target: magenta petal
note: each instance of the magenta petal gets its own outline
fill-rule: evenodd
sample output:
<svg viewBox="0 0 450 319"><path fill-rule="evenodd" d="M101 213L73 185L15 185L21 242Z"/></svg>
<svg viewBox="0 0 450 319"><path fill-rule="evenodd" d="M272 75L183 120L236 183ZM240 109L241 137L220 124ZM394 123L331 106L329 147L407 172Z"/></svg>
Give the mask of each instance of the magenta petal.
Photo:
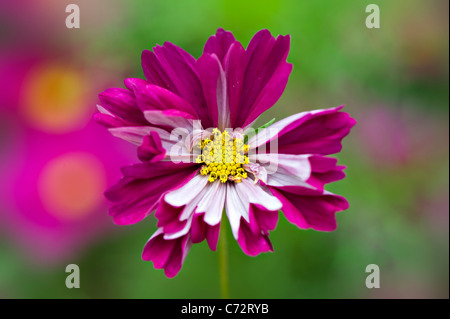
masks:
<svg viewBox="0 0 450 319"><path fill-rule="evenodd" d="M114 115L119 118L124 120L130 124L135 126L144 125L148 124L144 117L142 113L137 106L135 97L133 93L125 89L117 88L110 88L99 94L99 98L101 106Z"/></svg>
<svg viewBox="0 0 450 319"><path fill-rule="evenodd" d="M215 35L211 36L207 41L204 47L204 53L214 54L218 57L223 65L224 58L232 44L237 43L232 33L221 28L219 28Z"/></svg>
<svg viewBox="0 0 450 319"><path fill-rule="evenodd" d="M145 86L141 81L140 85L134 84L133 89L136 96L137 104L142 111L151 110L159 110L176 109L190 114L195 117L197 117L195 108L186 101L174 93L164 88L151 84L145 83Z"/></svg>
<svg viewBox="0 0 450 319"><path fill-rule="evenodd" d="M208 245L211 250L216 251L219 238L220 230L220 223L214 226L211 226L207 224L206 238Z"/></svg>
<svg viewBox="0 0 450 319"><path fill-rule="evenodd" d="M338 112L342 107L322 111L315 113L311 113L306 116L301 118L287 126L279 132L278 149L278 153L295 154L316 154L327 155L340 152L342 147L341 142L344 137L350 132L351 128L355 125L356 121L350 117L348 113L342 112Z"/></svg>
<svg viewBox="0 0 450 319"><path fill-rule="evenodd" d="M146 261L153 261L155 269L164 269L167 277L171 278L177 275L181 268L188 251L189 251L191 244L188 236L185 236L170 240L164 240L164 232L157 232L147 243L144 248L142 255L142 259Z"/></svg>
<svg viewBox="0 0 450 319"><path fill-rule="evenodd" d="M220 62L216 55L211 55L206 53L199 58L197 63L198 67L199 76L207 104L208 105L213 127L218 127L223 130L229 126L229 122L227 119L229 116L229 110L226 101L226 89L227 87L225 75Z"/></svg>
<svg viewBox="0 0 450 319"><path fill-rule="evenodd" d="M230 120L232 128L237 128L240 126L236 124L239 121L242 122L240 118L238 121L239 116L239 106L242 90L244 76L246 63L246 54L245 50L240 43L236 42L236 43L232 45L225 59L225 71L227 83L227 94L230 113Z"/></svg>
<svg viewBox="0 0 450 319"><path fill-rule="evenodd" d="M335 230L337 226L336 222L335 213L344 210L348 208L348 203L344 197L298 186L286 186L284 187L270 187L273 194L282 202L283 206L282 210L288 221L296 225L300 228L306 229L311 228L320 231L331 231Z"/></svg>
<svg viewBox="0 0 450 319"><path fill-rule="evenodd" d="M240 226L237 240L244 253L251 256L255 256L263 252L273 251L273 248L268 236L268 231L275 229L278 219L278 212L274 212L268 211L259 205L251 204L249 210L249 223L242 216L241 219Z"/></svg>
<svg viewBox="0 0 450 319"><path fill-rule="evenodd" d="M166 73L163 68L161 64L154 53L148 50L144 50L142 53L141 60L143 70L145 78L151 83L160 87L164 88L177 94L178 92L175 86L172 82L170 78Z"/></svg>
<svg viewBox="0 0 450 319"><path fill-rule="evenodd" d="M176 276L181 269L186 256L190 249L192 245L192 243L187 235L180 238L174 240L178 241L177 242L175 248L172 252L170 258L166 264L164 268L164 273L168 278L172 278Z"/></svg>
<svg viewBox="0 0 450 319"><path fill-rule="evenodd" d="M184 229L187 223L187 220L180 221L178 218L178 216L172 220L172 221L164 225L164 232L168 234L173 234L178 232Z"/></svg>
<svg viewBox="0 0 450 319"><path fill-rule="evenodd" d="M240 103L240 110L241 116L233 125L242 127L250 123L260 115L264 111L272 106L279 98L287 82L292 66L286 65L286 58L289 51L290 41L290 36L280 36L275 40L268 30L262 30L255 35L250 42L246 53L247 57L247 64L245 72L241 98ZM269 100L265 103L264 98ZM269 89L269 93L264 91Z"/></svg>
<svg viewBox="0 0 450 319"><path fill-rule="evenodd" d="M251 230L248 223L242 219L238 235L238 242L240 246L244 253L250 256L256 256L261 253L270 251L273 252L273 247L267 234L254 234Z"/></svg>
<svg viewBox="0 0 450 319"><path fill-rule="evenodd" d="M124 86L125 84L126 88L132 92L136 93L136 88L143 87L144 87L150 84L151 83L147 81L139 78L126 78L124 81Z"/></svg>
<svg viewBox="0 0 450 319"><path fill-rule="evenodd" d="M159 128L165 130L170 133L175 129L182 128L187 129L191 129L194 125L192 121L194 118L189 114L179 110L173 109L169 109L167 110L156 110L144 111L144 115L147 121L154 127Z"/></svg>
<svg viewBox="0 0 450 319"><path fill-rule="evenodd" d="M242 125L244 127L250 124L255 120L264 112L275 104L281 96L287 84L289 76L293 68L292 64L286 63L281 63L254 102L253 106L249 112L245 121Z"/></svg>
<svg viewBox="0 0 450 319"><path fill-rule="evenodd" d="M248 53L251 57L256 52L260 51L261 52L268 51L273 47L275 40L273 36L271 34L269 30L265 29L258 31L252 38L249 43L247 50Z"/></svg>
<svg viewBox="0 0 450 319"><path fill-rule="evenodd" d="M183 185L193 177L198 169L195 165L190 164L175 164L171 162L159 162L155 163L144 163L127 166L122 169L124 176L120 181L105 192L105 196L112 202L109 213L113 216L115 224L124 225L137 223L150 214L157 206L163 195Z"/></svg>
<svg viewBox="0 0 450 319"><path fill-rule="evenodd" d="M171 205L167 203L162 199L159 204L155 213L155 217L158 219L157 226L160 228L162 228L165 234L172 234L182 230L186 226L187 220L181 221L179 218L183 211L184 206L180 207L176 207Z"/></svg>
<svg viewBox="0 0 450 319"><path fill-rule="evenodd" d="M148 81L171 91L185 100L194 107L204 127L210 127L212 123L210 118L197 72L197 68L195 59L182 49L170 43L166 42L163 46L158 46L154 48L154 53L148 51L144 51L142 57L142 62L145 75Z"/></svg>
<svg viewBox="0 0 450 319"><path fill-rule="evenodd" d="M151 163L157 162L165 158L166 151L162 145L161 139L157 132L152 131L148 136L144 136L142 145L138 147L138 156L141 161L147 161Z"/></svg>
<svg viewBox="0 0 450 319"><path fill-rule="evenodd" d="M191 239L194 244L202 242L206 237L206 225L203 220L204 214L205 213L194 213L191 225Z"/></svg>
<svg viewBox="0 0 450 319"><path fill-rule="evenodd" d="M168 161L162 161L164 162L152 163L141 163L123 167L122 170L124 177L128 177L138 179L144 179L163 178L170 177L171 175L180 173L184 172L190 176L192 172L196 172L198 169L195 164L191 163L178 163L178 164Z"/></svg>
<svg viewBox="0 0 450 319"><path fill-rule="evenodd" d="M157 226L158 228L162 228L167 225L173 222L173 220L178 219L183 210L184 206L180 207L176 207L171 205L167 203L163 200L161 200L155 213L155 217L158 219Z"/></svg>
<svg viewBox="0 0 450 319"><path fill-rule="evenodd" d="M346 168L343 166L337 165L337 159L318 155L308 157L311 167L311 175L307 181L307 183L321 190L323 190L324 185L329 183L343 179L345 177L345 173L342 171Z"/></svg>
<svg viewBox="0 0 450 319"><path fill-rule="evenodd" d="M96 122L108 128L113 128L127 126L134 125L121 119L115 117L108 114L99 113L95 113L93 117Z"/></svg>
<svg viewBox="0 0 450 319"><path fill-rule="evenodd" d="M204 213L195 213L192 220L191 229L191 239L193 243L199 243L206 239L209 247L211 250L216 251L219 237L220 227L220 223L214 226L211 226L204 222Z"/></svg>
<svg viewBox="0 0 450 319"><path fill-rule="evenodd" d="M146 261L153 261L155 268L159 269L164 267L168 260L172 251L176 244L176 240L164 240L163 237L164 234L162 232L156 236L151 238L147 243L144 248L142 258Z"/></svg>
<svg viewBox="0 0 450 319"><path fill-rule="evenodd" d="M267 232L275 229L277 224L279 215L278 211L270 211L266 210L263 206L255 204L250 205L250 212L251 212L250 216L250 221L252 224L252 217L259 226L259 231L263 233L267 233Z"/></svg>

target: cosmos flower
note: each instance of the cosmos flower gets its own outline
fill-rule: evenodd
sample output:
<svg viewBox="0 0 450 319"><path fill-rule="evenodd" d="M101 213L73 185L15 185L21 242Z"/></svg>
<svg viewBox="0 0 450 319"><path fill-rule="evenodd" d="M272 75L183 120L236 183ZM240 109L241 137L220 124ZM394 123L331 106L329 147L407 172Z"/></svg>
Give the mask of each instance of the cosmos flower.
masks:
<svg viewBox="0 0 450 319"><path fill-rule="evenodd" d="M258 117L277 102L286 86L293 65L286 62L290 43L289 36L273 37L268 30L258 31L245 50L230 32L218 29L217 33L208 39L201 57L197 60L171 42L142 53L142 65L146 80L132 78L125 80L126 89L116 88L108 89L99 95L100 103L96 119L114 135L138 145L137 152L142 162L122 168L123 178L105 193L111 203L110 214L118 225L136 224L154 211L158 229L146 244L142 256L144 260L153 261L155 268L164 268L166 276L173 277L178 273L192 244L206 240L211 249L215 250L218 242L220 226L225 211L234 237L246 254L253 256L273 250L267 233L277 226L278 210L282 210L288 220L299 227L332 232L336 227L335 213L349 207L345 199L324 190L324 185L344 178L343 167L336 164L338 160L324 156L341 151L341 139L348 134L355 121L339 107L296 114L255 131L250 127Z"/></svg>

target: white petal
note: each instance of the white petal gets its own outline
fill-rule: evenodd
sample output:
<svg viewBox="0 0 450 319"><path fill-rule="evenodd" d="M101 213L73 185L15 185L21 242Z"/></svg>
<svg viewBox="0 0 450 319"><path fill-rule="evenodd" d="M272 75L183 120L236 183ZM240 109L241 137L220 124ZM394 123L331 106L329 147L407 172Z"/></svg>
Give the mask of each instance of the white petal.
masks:
<svg viewBox="0 0 450 319"><path fill-rule="evenodd" d="M196 197L191 200L184 208L179 218L181 220L179 221L185 220L192 216L196 208L201 200L205 195L207 193L210 186L210 182L201 190L201 192L196 195Z"/></svg>
<svg viewBox="0 0 450 319"><path fill-rule="evenodd" d="M180 188L173 191L165 195L164 200L169 204L176 207L180 207L187 204L193 200L206 186L208 182L208 177L197 174L190 181Z"/></svg>
<svg viewBox="0 0 450 319"><path fill-rule="evenodd" d="M204 221L211 226L217 225L220 221L222 216L226 193L227 186L218 181L213 182L215 183L210 183L211 186L207 187L207 191L200 201L196 210L196 212L205 212Z"/></svg>
<svg viewBox="0 0 450 319"><path fill-rule="evenodd" d="M122 127L112 128L108 129L112 135L120 138L137 145L141 145L143 140L143 137L149 134L152 129L150 126L136 126L134 127L128 126L126 127Z"/></svg>
<svg viewBox="0 0 450 319"><path fill-rule="evenodd" d="M144 116L148 122L154 125L163 126L167 126L173 129L178 128L187 128L190 132L193 128L193 120L183 117L182 115L178 116L169 116L163 113L165 111L157 110L150 110L148 111L144 111Z"/></svg>
<svg viewBox="0 0 450 319"><path fill-rule="evenodd" d="M281 209L282 205L279 199L274 196L268 192L266 192L261 185L255 185L251 180L247 178L242 180L242 182L236 185L236 189L241 196L247 196L249 202L260 205L271 211L276 211ZM247 206L247 211L249 208Z"/></svg>
<svg viewBox="0 0 450 319"><path fill-rule="evenodd" d="M311 175L311 166L308 159L310 155L273 154L258 154L256 157L258 162L267 169L268 173L266 184L272 186L300 186L313 189L314 187L306 183L306 182Z"/></svg>
<svg viewBox="0 0 450 319"><path fill-rule="evenodd" d="M250 138L248 144L250 149L253 149L259 146L264 144L268 141L278 136L279 131L291 123L299 119L307 114L309 112L302 112L288 117L276 122L268 127L261 130L254 136Z"/></svg>
<svg viewBox="0 0 450 319"><path fill-rule="evenodd" d="M300 186L313 189L315 188L304 181L300 178L291 174L283 172L281 168L275 174L269 175L268 176L266 184L270 186Z"/></svg>
<svg viewBox="0 0 450 319"><path fill-rule="evenodd" d="M102 106L101 105L97 105L97 108L100 113L109 115L113 117L117 117L115 115L110 112Z"/></svg>
<svg viewBox="0 0 450 319"><path fill-rule="evenodd" d="M241 216L247 216L243 217L248 221L248 201L245 203L236 189L236 183L227 183L227 190L225 206L226 206L226 213L229 220L233 235L237 240L238 236Z"/></svg>
<svg viewBox="0 0 450 319"><path fill-rule="evenodd" d="M254 180L254 184L255 184L259 181L257 180L262 180L265 184L267 181L267 171L265 167L257 163L255 163L249 162L248 164L244 164L243 167L246 171L254 175L255 179Z"/></svg>
<svg viewBox="0 0 450 319"><path fill-rule="evenodd" d="M286 174L290 174L299 177L302 181L306 181L310 177L311 173L311 167L310 163L308 159L311 155L301 155L283 154L271 153L269 154L258 154L255 156L256 162L265 167L268 174L276 174L279 170Z"/></svg>

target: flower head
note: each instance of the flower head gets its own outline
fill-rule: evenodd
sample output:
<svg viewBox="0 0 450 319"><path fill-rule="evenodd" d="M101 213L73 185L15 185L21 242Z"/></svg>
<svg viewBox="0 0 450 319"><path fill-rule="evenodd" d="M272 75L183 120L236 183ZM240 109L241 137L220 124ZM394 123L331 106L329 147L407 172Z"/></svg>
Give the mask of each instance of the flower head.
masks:
<svg viewBox="0 0 450 319"><path fill-rule="evenodd" d="M90 88L99 85L86 76L80 68L56 63L53 55L40 54L30 47L26 49L12 48L0 54L0 81L5 89L0 94L1 103L0 108L0 171L0 232L9 238L15 246L31 263L43 266L50 266L71 259L110 229L108 221L99 213L107 208L103 193L105 187L113 184L119 176L118 167L130 162L129 145L117 143L100 127L91 121L92 110L87 101L91 99Z"/></svg>
<svg viewBox="0 0 450 319"><path fill-rule="evenodd" d="M110 213L117 224L136 224L155 210L158 229L144 248L143 259L153 261L156 268L164 268L167 276L172 277L178 273L192 244L206 240L212 250L216 249L222 215L225 210L234 236L245 253L252 256L273 250L267 233L276 227L279 209L283 211L287 219L301 228L329 231L336 229L335 213L349 207L345 199L324 190L324 185L343 178L343 166L337 166L337 160L326 156L340 151L342 138L346 136L355 122L348 114L340 111L341 107L300 113L256 130L251 129L252 123L266 110L274 105L284 90L293 66L286 62L290 40L289 36L273 37L268 30L259 31L252 39L246 50L231 33L220 29L206 43L202 56L197 60L171 42L142 53L142 65L146 79L125 79L126 89L112 88L100 94L100 104L96 119L114 135L136 144L141 163L122 168L124 177L105 194L112 203Z"/></svg>

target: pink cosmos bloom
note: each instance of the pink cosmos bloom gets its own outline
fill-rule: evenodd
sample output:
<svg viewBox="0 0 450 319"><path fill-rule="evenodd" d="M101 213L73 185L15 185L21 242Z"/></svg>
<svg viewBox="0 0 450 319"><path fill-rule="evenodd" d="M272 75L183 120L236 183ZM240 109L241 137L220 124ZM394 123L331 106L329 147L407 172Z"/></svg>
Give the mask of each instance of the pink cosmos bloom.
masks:
<svg viewBox="0 0 450 319"><path fill-rule="evenodd" d="M9 128L9 132L22 133L13 142L20 142L21 146L16 149L14 145L5 145L8 153L0 156L0 173L3 177L0 183L0 202L2 209L0 213L0 230L8 235L33 264L49 265L69 260L87 248L89 244L104 236L111 229L108 220L102 216L107 207L103 195L104 188L112 184L119 176L117 168L130 162L126 145L112 144L94 123L90 123L82 130L61 135L50 134L27 127L22 127L20 122L14 124L14 128Z"/></svg>
<svg viewBox="0 0 450 319"><path fill-rule="evenodd" d="M123 225L136 223L155 211L158 229L145 246L142 256L144 260L153 261L155 268L164 268L166 276L173 277L178 273L192 244L205 240L213 251L217 246L224 207L234 236L245 253L252 256L273 250L267 233L276 227L279 209L283 211L288 220L299 227L332 232L336 227L335 213L348 208L348 203L344 198L325 191L323 185L344 178L343 166L338 166L335 158L324 157L341 151L341 141L349 132L355 121L339 107L296 114L251 134L251 126L258 116L276 103L286 86L293 65L286 62L290 41L289 36L273 37L268 30L262 30L253 37L245 50L230 32L220 29L206 43L202 56L197 60L171 42L142 53L142 65L146 79L125 79L126 89L112 88L101 93L96 119L114 135L136 144L141 163L122 168L123 178L105 194L112 203L110 211L115 223Z"/></svg>
<svg viewBox="0 0 450 319"><path fill-rule="evenodd" d="M110 231L110 222L102 213L107 207L103 194L104 188L113 184L120 176L118 168L131 162L130 147L127 143L118 143L92 120L92 110L86 102L92 98L91 88L106 84L85 75L82 69L71 66L67 63L56 62L54 57L35 51L32 46L26 49L12 48L0 54L0 84L5 90L0 91L0 98L3 102L0 106L0 185L0 232L16 246L32 264L47 266L68 261L94 241Z"/></svg>

